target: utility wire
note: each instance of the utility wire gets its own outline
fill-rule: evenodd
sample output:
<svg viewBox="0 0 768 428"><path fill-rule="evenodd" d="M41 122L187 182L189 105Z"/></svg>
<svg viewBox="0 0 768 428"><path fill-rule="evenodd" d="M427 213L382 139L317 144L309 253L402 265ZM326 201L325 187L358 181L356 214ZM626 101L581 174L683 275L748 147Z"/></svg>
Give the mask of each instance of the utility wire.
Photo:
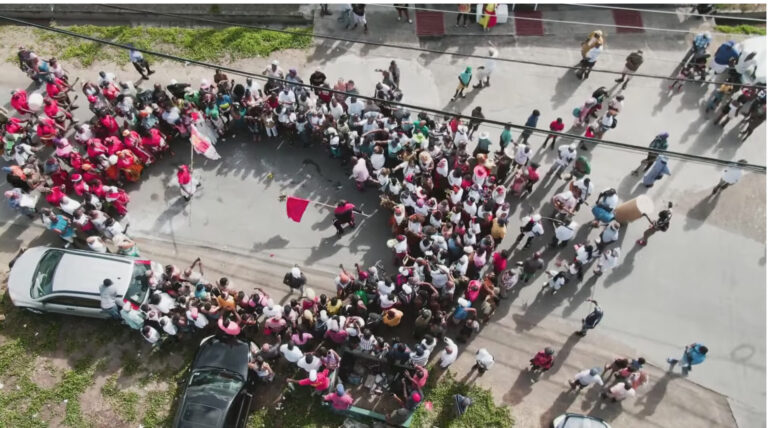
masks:
<svg viewBox="0 0 768 428"><path fill-rule="evenodd" d="M581 67L547 63L536 61L497 57L493 58L485 55L453 53L432 49L418 47L342 38L341 37L319 34L312 34L312 37L349 43L362 44L390 48L423 52L440 55L447 55L485 60L492 59L497 61L571 70L577 70ZM100 4L100 6L132 12L138 14L151 14L222 25L274 32L304 37L309 35L295 31L276 29L245 24L234 23L215 19L187 16L170 13L152 11L107 4ZM677 80L699 84L720 85L724 83L713 80L679 79L666 76L637 73L632 73L632 77L641 77L665 80ZM621 71L607 70L594 68L590 73L602 73L616 75L623 75ZM736 83L730 83L735 87L748 87L764 88L764 85L755 85Z"/></svg>
<svg viewBox="0 0 768 428"><path fill-rule="evenodd" d="M644 153L653 152L673 158L706 164L725 166L735 165L733 161L719 159L685 153L654 149L624 143L585 137L559 132L550 131L488 119L480 119L458 113L386 100L386 104L400 106L413 111L421 111L457 117L467 120L474 120L495 125L507 126L519 130L527 130L533 133L552 135L570 139L579 139L584 142L592 143L598 146L615 147ZM254 78L265 81L273 80L284 84L312 89L318 88L308 84L290 82L284 79L273 78L224 66L176 56L137 47L130 46L61 29L0 15L0 19L15 23L90 41L126 50L133 50L158 57L180 62L187 64L192 64L211 69L225 71L237 75ZM382 100L372 97L335 90L328 88L321 88L325 91L375 102L382 102ZM766 170L765 166L753 164L739 165L743 169L765 174Z"/></svg>
<svg viewBox="0 0 768 428"><path fill-rule="evenodd" d="M739 21L751 21L765 23L765 19L754 18L722 15L702 14L688 12L672 11L655 10L635 8L610 6L591 4L582 4L574 3L570 5L581 7L601 8L605 9L635 11L646 13L667 14L682 16L703 17L701 18L710 17L717 19L723 19Z"/></svg>
<svg viewBox="0 0 768 428"><path fill-rule="evenodd" d="M665 32L691 34L695 34L699 32L695 30L686 30L667 28L660 28L640 26L623 25L607 23L599 23L565 20L560 20L544 18L539 18L519 16L511 13L510 18L515 19L563 24L576 25L586 25L594 27L608 27L648 31ZM450 11L438 9L419 7L412 7L415 10L440 12L444 13L457 14L462 13L457 11ZM373 3L368 6L376 6L386 8L394 8L394 5L380 4ZM732 33L710 32L714 35L721 35L731 37L735 36Z"/></svg>

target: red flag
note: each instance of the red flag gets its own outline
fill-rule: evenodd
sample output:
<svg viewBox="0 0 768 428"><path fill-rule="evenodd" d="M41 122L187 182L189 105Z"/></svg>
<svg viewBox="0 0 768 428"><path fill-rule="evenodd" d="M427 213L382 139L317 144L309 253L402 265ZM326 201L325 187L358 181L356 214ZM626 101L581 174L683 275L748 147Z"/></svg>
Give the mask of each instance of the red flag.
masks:
<svg viewBox="0 0 768 428"><path fill-rule="evenodd" d="M292 196L288 196L286 205L287 211L287 216L291 219L296 222L300 222L304 212L310 201L308 200L297 198Z"/></svg>

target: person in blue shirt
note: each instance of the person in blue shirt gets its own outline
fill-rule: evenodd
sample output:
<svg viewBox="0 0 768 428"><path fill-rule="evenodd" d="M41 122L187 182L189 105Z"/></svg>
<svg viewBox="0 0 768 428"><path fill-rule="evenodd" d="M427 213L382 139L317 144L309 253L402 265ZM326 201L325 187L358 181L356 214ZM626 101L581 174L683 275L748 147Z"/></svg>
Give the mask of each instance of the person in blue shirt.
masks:
<svg viewBox="0 0 768 428"><path fill-rule="evenodd" d="M530 115L525 124L526 127L535 128L537 125L540 114L539 110L533 110L532 114ZM533 131L526 128L521 134L519 143L521 142L527 145L528 138L532 135Z"/></svg>
<svg viewBox="0 0 768 428"><path fill-rule="evenodd" d="M70 221L65 217L61 215L57 215L53 212L49 212L47 218L49 220L48 229L51 230L60 236L62 239L71 244L73 241L75 232Z"/></svg>
<svg viewBox="0 0 768 428"><path fill-rule="evenodd" d="M707 347L699 343L694 343L687 346L686 347L682 356L680 359L671 358L667 358L667 362L670 364L669 371L672 371L677 363L681 364L682 373L685 377L692 370L692 366L700 364L705 361L708 351Z"/></svg>

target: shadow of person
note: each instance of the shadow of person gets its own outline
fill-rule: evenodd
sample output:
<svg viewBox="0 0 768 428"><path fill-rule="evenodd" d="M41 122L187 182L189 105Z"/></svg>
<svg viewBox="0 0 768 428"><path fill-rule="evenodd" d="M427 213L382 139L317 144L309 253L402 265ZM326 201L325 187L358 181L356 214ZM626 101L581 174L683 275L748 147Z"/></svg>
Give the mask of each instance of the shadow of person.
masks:
<svg viewBox="0 0 768 428"><path fill-rule="evenodd" d="M531 375L527 369L521 369L517 378L510 389L502 398L503 402L511 406L514 406L522 402L522 401L532 390Z"/></svg>
<svg viewBox="0 0 768 428"><path fill-rule="evenodd" d="M473 101L481 91L480 89L476 89L472 88L474 80L473 81L468 88L464 90L464 97L460 96L453 101L449 101L441 110L456 113L460 113L466 109Z"/></svg>
<svg viewBox="0 0 768 428"><path fill-rule="evenodd" d="M613 402L609 399L600 399L598 395L597 401L591 411L586 415L602 419L605 421L610 422L623 412L623 410L621 402Z"/></svg>
<svg viewBox="0 0 768 428"><path fill-rule="evenodd" d="M566 342L562 345L560 349L556 351L553 365L548 371L543 374L544 379L548 379L558 372L564 364L568 357L570 353L578 342L582 337L575 334L571 334L568 338Z"/></svg>
<svg viewBox="0 0 768 428"><path fill-rule="evenodd" d="M719 197L722 192L718 192L717 194L708 193L705 197L700 200L697 204L690 208L686 214L686 221L683 229L687 231L697 229L703 225L708 217L716 207Z"/></svg>
<svg viewBox="0 0 768 428"><path fill-rule="evenodd" d="M655 116L661 112L671 101L673 97L673 94L670 94L670 90L665 86L663 90L659 93L659 101L653 108L651 115ZM666 85L666 83L661 84Z"/></svg>
<svg viewBox="0 0 768 428"><path fill-rule="evenodd" d="M644 407L637 415L638 418L643 419L654 414L658 406L664 398L669 382L679 376L667 371L648 391L636 400L636 404Z"/></svg>
<svg viewBox="0 0 768 428"><path fill-rule="evenodd" d="M568 409L575 401L578 397L578 394L574 393L569 390L565 390L559 394L550 407L541 414L540 419L540 427L546 427L551 426L553 420L558 416L566 412Z"/></svg>
<svg viewBox="0 0 768 428"><path fill-rule="evenodd" d="M563 75L558 80L556 84L554 94L550 100L553 109L556 109L563 105L573 94L576 89L580 86L582 81L575 76L572 69L566 69Z"/></svg>
<svg viewBox="0 0 768 428"><path fill-rule="evenodd" d="M606 288L615 283L627 277L632 271L634 267L634 258L641 247L639 245L635 244L620 262L620 264L612 270L610 274L605 278L604 285Z"/></svg>
<svg viewBox="0 0 768 428"><path fill-rule="evenodd" d="M562 316L566 318L573 314L578 307L589 298L591 297L593 288L599 277L596 275L592 275L586 282L582 284L577 293L569 299L569 305L563 309Z"/></svg>

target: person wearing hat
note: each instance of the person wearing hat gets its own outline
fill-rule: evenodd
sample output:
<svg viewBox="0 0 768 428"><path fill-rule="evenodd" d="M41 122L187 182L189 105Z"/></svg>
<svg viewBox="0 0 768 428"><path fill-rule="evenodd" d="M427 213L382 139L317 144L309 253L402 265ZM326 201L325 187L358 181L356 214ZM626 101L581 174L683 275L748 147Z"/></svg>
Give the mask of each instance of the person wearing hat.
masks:
<svg viewBox="0 0 768 428"><path fill-rule="evenodd" d="M304 287L306 284L306 276L302 273L297 264L296 264L291 268L290 272L286 273L283 280L283 283L291 288L291 295L295 289L299 290L300 295L303 295L304 291Z"/></svg>
<svg viewBox="0 0 768 428"><path fill-rule="evenodd" d="M117 304L118 294L116 287L111 279L106 278L99 287L101 311L113 319L118 320L121 318Z"/></svg>
<svg viewBox="0 0 768 428"><path fill-rule="evenodd" d="M611 221L605 228L598 238L596 247L599 252L603 252L608 246L618 241L620 224L616 221Z"/></svg>
<svg viewBox="0 0 768 428"><path fill-rule="evenodd" d="M320 371L314 370L310 371L308 377L300 380L298 380L291 378L285 380L290 383L295 383L302 386L311 386L315 388L313 395L324 392L330 387L329 370L327 369Z"/></svg>
<svg viewBox="0 0 768 428"><path fill-rule="evenodd" d="M336 391L328 394L323 397L323 400L331 403L332 409L336 412L343 412L349 409L353 405L354 400L341 383L336 385Z"/></svg>
<svg viewBox="0 0 768 428"><path fill-rule="evenodd" d="M404 408L412 412L416 410L420 404L422 400L422 394L420 389L415 390L408 394L405 380L404 378L402 382L403 388L403 397L408 397L405 399L401 399L397 394L393 393L392 394L396 401Z"/></svg>
<svg viewBox="0 0 768 428"><path fill-rule="evenodd" d="M520 233L511 247L510 250L516 248L525 236L527 239L524 248L529 248L531 245L534 238L543 235L544 231L541 221L541 215L537 214L527 216L522 219L523 224L520 228Z"/></svg>
<svg viewBox="0 0 768 428"><path fill-rule="evenodd" d="M459 74L458 77L459 82L455 92L450 101L454 101L459 96L465 99L464 90L469 87L472 77L472 67L466 67L465 71Z"/></svg>
<svg viewBox="0 0 768 428"><path fill-rule="evenodd" d="M484 374L485 372L493 366L494 362L494 357L490 354L486 348L481 348L476 352L475 363L471 370L477 369L480 375Z"/></svg>
<svg viewBox="0 0 768 428"><path fill-rule="evenodd" d="M599 367L595 367L590 369L586 369L576 374L572 380L568 381L572 391L577 388L579 392L584 388L590 385L595 384L602 386L605 385L600 375L602 371Z"/></svg>
<svg viewBox="0 0 768 428"><path fill-rule="evenodd" d="M478 83L472 87L478 89L490 86L490 77L492 73L496 67L496 57L498 57L499 52L491 43L492 47L489 48L488 57L484 65L479 67L478 68Z"/></svg>
<svg viewBox="0 0 768 428"><path fill-rule="evenodd" d="M547 172L546 176L554 175L556 176L567 168L574 160L576 158L578 145L574 142L567 145L561 145L558 149L558 157Z"/></svg>

